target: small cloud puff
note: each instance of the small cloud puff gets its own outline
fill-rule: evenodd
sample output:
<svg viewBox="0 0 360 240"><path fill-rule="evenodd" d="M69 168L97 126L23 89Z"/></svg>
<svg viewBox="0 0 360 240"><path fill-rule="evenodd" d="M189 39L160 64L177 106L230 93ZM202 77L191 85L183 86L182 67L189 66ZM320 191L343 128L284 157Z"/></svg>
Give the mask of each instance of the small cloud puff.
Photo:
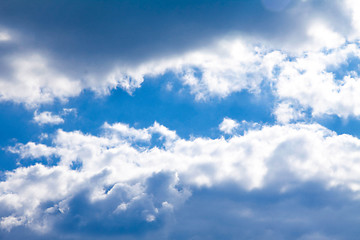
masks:
<svg viewBox="0 0 360 240"><path fill-rule="evenodd" d="M259 123L243 120L240 123L235 120L231 119L232 118L225 117L221 123L219 125L219 130L224 133L230 135L237 133L245 133L250 130L258 130L262 128L262 125Z"/></svg>
<svg viewBox="0 0 360 240"><path fill-rule="evenodd" d="M305 114L300 110L295 108L291 103L287 102L282 102L278 104L274 112L274 114L278 123L285 124L286 124L292 121L296 121L305 117Z"/></svg>
<svg viewBox="0 0 360 240"><path fill-rule="evenodd" d="M227 134L231 134L241 125L238 122L232 119L225 117L219 126L220 131L221 131Z"/></svg>
<svg viewBox="0 0 360 240"><path fill-rule="evenodd" d="M59 116L60 115L55 115L50 112L46 111L39 113L36 111L35 111L33 120L40 125L44 125L47 124L51 125L55 125L59 124L64 123L64 119Z"/></svg>

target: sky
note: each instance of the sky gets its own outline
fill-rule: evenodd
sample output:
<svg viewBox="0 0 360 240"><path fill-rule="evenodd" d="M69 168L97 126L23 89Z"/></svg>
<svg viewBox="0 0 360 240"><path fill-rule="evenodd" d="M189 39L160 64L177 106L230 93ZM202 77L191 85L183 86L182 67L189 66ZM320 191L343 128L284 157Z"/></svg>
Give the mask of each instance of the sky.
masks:
<svg viewBox="0 0 360 240"><path fill-rule="evenodd" d="M346 240L358 239L360 219L360 3L355 0L76 0L1 0L0 5L0 239L109 240L191 239Z"/></svg>

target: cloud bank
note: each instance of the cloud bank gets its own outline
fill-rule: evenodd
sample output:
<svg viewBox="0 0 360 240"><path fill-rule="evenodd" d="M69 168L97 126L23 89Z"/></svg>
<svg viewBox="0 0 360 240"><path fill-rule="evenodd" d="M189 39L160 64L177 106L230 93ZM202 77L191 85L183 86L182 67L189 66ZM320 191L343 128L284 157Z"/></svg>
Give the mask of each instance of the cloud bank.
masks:
<svg viewBox="0 0 360 240"><path fill-rule="evenodd" d="M140 87L145 78L159 77L170 71L195 95L197 100L218 97L223 98L234 92L245 91L257 93L266 85L272 86L274 93L281 101L288 98L314 109L314 114L336 114L342 117L353 115L358 116L357 106L349 105L357 94L357 76L349 72L335 77L352 58L359 60L358 40L360 36L357 25L358 5L353 1L252 1L240 1L223 4L215 1L210 4L196 3L190 7L188 1L177 1L154 4L146 2L119 2L99 3L92 1L85 3L67 3L38 1L30 5L25 1L2 1L0 25L2 56L0 62L0 100L25 103L31 107L58 99L62 101L78 96L84 90L89 89L99 94L107 94L113 89L122 88L130 93ZM302 89L310 87L310 91L303 93ZM294 90L290 87L298 85L299 89ZM338 16L335 21L332 16Z"/></svg>
<svg viewBox="0 0 360 240"><path fill-rule="evenodd" d="M42 236L47 236L59 232L66 237L87 235L94 231L98 234L110 233L123 236L131 235L146 239L152 236L175 237L203 234L214 222L197 229L193 228L191 222L178 227L174 222L184 220L196 208L196 217L202 219L204 211L211 209L210 214L227 220L236 219L235 224L243 224L244 219L251 219L252 224L259 227L271 220L266 220L267 213L255 209L275 204L275 209L265 210L279 217L279 221L290 221L281 217L287 207L292 206L298 211L302 208L310 214L296 213L290 214L288 218L296 218L304 224L303 230L298 230L298 238L313 234L335 235L330 229L319 223L324 232L311 232L312 216L323 218L333 213L345 218L344 213L333 209L312 209L310 204L341 204L345 201L350 203L349 209L357 207L360 186L358 162L360 158L360 140L349 135L339 135L319 125L294 124L279 126L264 126L260 129L249 130L242 135L235 135L227 139L222 137L217 139L197 138L186 140L178 137L176 133L157 123L148 128L136 129L120 123L110 125L105 123L103 135L95 136L76 131L72 132L58 131L51 145L31 142L17 145L9 150L34 163L6 173L6 180L0 183L1 220L0 224L4 234L15 234L23 228L36 232ZM318 197L331 195L344 194L339 202L317 199L312 203L302 202L310 195L306 191L320 191ZM219 203L222 207L221 214L213 208L218 204L214 200L199 202L202 198L223 191L225 196L218 195ZM285 237L287 233L274 226L269 226L269 238ZM239 229L233 233L229 232L229 238L234 238L237 233L249 234L257 239L265 236ZM49 164L36 163L39 158L48 158ZM235 201L246 202L241 208ZM235 211L231 206L238 206ZM134 230L134 224L139 225Z"/></svg>
<svg viewBox="0 0 360 240"><path fill-rule="evenodd" d="M0 187L0 238L13 239L196 239L291 239L355 239L359 236L358 225L360 178L360 140L354 136L336 133L316 123L317 118L336 114L341 120L360 116L360 80L359 75L360 53L360 5L355 1L296 0L216 1L94 1L46 1L2 0L0 6L0 101L23 104L29 109L37 109L32 120L41 125L65 124L53 134L41 133L40 140L14 144L5 150L18 156L17 169L4 172ZM270 94L274 124L265 124L220 116L222 121L216 129L225 135L209 138L192 136L187 139L157 122L141 129L125 123L104 123L100 134L77 132L64 123L65 115L72 113L77 117L77 109L63 108L66 102L90 91L101 97L120 87L131 95L151 79L167 81L166 74L176 78L180 86L167 82L168 91L188 91L198 103L228 98L237 93L247 92L254 96ZM64 111L56 115L43 108L59 102Z"/></svg>

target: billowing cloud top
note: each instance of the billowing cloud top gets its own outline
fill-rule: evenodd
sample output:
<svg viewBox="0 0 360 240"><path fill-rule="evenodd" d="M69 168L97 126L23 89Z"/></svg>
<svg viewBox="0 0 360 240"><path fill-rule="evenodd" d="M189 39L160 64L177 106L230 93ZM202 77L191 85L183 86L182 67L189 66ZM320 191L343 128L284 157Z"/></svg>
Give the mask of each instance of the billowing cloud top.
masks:
<svg viewBox="0 0 360 240"><path fill-rule="evenodd" d="M0 239L240 239L337 239L357 239L360 181L360 143L358 130L360 111L360 4L354 0L326 0L156 1L47 1L1 0L0 5L0 108L3 113L0 117Z"/></svg>

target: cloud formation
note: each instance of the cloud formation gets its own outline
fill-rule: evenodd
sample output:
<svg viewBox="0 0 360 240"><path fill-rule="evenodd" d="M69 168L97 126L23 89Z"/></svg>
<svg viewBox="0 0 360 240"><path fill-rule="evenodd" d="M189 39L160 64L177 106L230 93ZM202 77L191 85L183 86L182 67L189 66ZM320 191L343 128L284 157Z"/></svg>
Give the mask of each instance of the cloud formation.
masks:
<svg viewBox="0 0 360 240"><path fill-rule="evenodd" d="M219 126L219 130L227 134L230 134L234 132L240 125L239 123L232 119L228 118L224 118L222 122Z"/></svg>
<svg viewBox="0 0 360 240"><path fill-rule="evenodd" d="M64 110L35 111L33 121L40 125L55 125L64 123L64 117L71 113L79 120L75 128L68 121L54 133L47 132L39 133L40 140L14 144L5 149L18 157L17 167L1 174L0 189L0 238L9 239L135 239L238 239L240 235L245 239L356 239L360 222L356 214L360 208L359 194L360 188L360 140L354 136L336 133L316 123L316 119L325 115L336 115L343 120L349 117L359 117L360 5L354 0L318 0L190 1L186 0L164 1L88 1L2 0L0 4L0 101L24 104L27 108L43 109L44 105ZM215 99L220 101L244 93L256 96L269 94L270 108L276 123L257 123L227 118L247 114L218 114L217 123L209 137L192 136L185 138L157 122L150 126L142 128L125 123L110 123L123 117L108 115L100 133L85 133L74 129L88 129L94 126L84 120L81 104L63 104L91 91L98 97L120 88L131 95L151 79L162 81L168 92L188 91L197 103L189 101L194 105ZM146 115L144 122L155 121ZM179 113L190 108L180 106ZM169 124L177 129L175 120ZM190 115L197 110L191 107Z"/></svg>
<svg viewBox="0 0 360 240"><path fill-rule="evenodd" d="M185 217L185 209L191 210L191 206L197 202L203 191L209 193L230 187L229 191L243 199L261 194L267 195L270 191L278 197L281 204L273 213L280 216L283 207L281 202L284 196L294 198L297 208L308 208L297 198L304 198L301 191L314 187L320 189L323 194L331 194L340 191L346 192L346 201L356 201L350 205L355 207L360 188L358 162L360 155L360 139L347 135L339 135L319 125L296 124L279 126L264 126L260 129L250 130L241 135L234 135L227 140L222 137L217 139L195 138L189 140L181 139L172 131L157 123L145 129L136 129L120 123L104 125L104 133L100 136L87 135L77 131L71 132L58 131L51 145L30 142L24 145L20 144L9 150L35 162L28 167L20 167L6 174L6 180L0 183L1 189L0 202L1 226L5 234L16 232L20 225L40 234L52 234L59 231L70 236L82 232L91 233L94 225L103 233L126 234L138 234L140 229L147 237L157 231L164 231L174 235L176 231L186 231L188 225L178 228L170 223L176 219ZM258 224L264 215L250 207L239 209L239 216L250 217ZM56 163L48 164L35 163L39 157L59 159ZM213 202L204 201L198 209L199 213L210 207ZM223 209L225 219L231 218L230 209ZM318 234L306 228L301 234ZM135 137L141 135L150 136L146 139ZM135 223L140 224L138 229L132 229ZM329 215L318 210L316 214ZM304 221L311 221L303 215ZM320 204L331 204L326 201Z"/></svg>
<svg viewBox="0 0 360 240"><path fill-rule="evenodd" d="M335 69L301 69L292 62L308 61L314 55L325 55L318 60L327 62L328 52L336 52L353 49L348 55L358 56L356 42L359 36L356 23L357 5L354 1L260 1L240 1L223 4L215 1L210 4L196 3L186 1L164 2L157 4L138 2L119 2L99 3L95 1L84 3L62 3L55 1L48 3L39 0L30 6L26 1L3 1L1 9L1 51L0 68L2 73L0 77L0 100L26 103L30 106L51 102L55 99L65 100L77 96L85 89L90 89L99 94L106 94L111 90L119 87L131 93L142 84L145 78L158 77L167 72L174 72L184 85L188 86L197 99L205 99L211 97L225 97L234 92L244 91L257 92L266 84L276 84L275 92L282 98L291 98L315 109L315 114L329 113L344 116L358 114L353 106L346 107L347 111L342 113L338 108L331 109L329 100L324 98L320 111L315 103L306 103L296 92L290 97L283 93L284 79L297 82L299 78L316 78L337 73ZM357 87L350 80L340 95L347 95L345 88L354 88L355 96ZM300 72L290 75L288 67ZM337 86L324 86L333 91L337 91ZM309 91L321 97L321 93ZM348 59L343 59L342 64L346 64ZM322 84L323 80L318 80L317 85ZM346 97L338 96L342 100L346 101ZM253 22L250 30L248 22ZM334 15L338 16L337 20L332 19ZM311 76L306 71L314 72ZM312 56L307 56L308 50ZM22 14L26 8L26 14Z"/></svg>
<svg viewBox="0 0 360 240"><path fill-rule="evenodd" d="M50 112L46 111L39 113L36 111L35 111L33 120L40 125L48 124L55 125L59 124L64 123L64 119L59 116L60 115L55 115Z"/></svg>

